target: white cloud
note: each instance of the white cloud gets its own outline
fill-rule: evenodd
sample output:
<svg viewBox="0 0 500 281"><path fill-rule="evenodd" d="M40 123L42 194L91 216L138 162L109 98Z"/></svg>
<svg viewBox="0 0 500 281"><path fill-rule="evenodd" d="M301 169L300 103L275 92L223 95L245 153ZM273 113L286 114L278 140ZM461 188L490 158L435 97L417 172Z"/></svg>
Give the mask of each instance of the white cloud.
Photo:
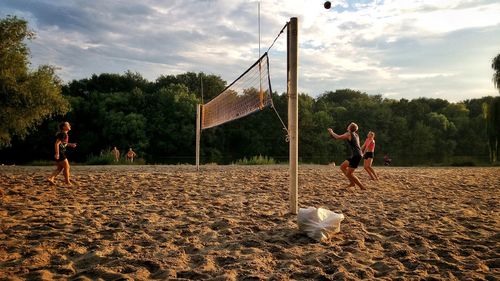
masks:
<svg viewBox="0 0 500 281"><path fill-rule="evenodd" d="M467 28L471 28L489 26L500 24L500 5L491 4L491 5L461 9L443 10L438 10L419 15L415 24L417 27L430 33L444 33Z"/></svg>
<svg viewBox="0 0 500 281"><path fill-rule="evenodd" d="M428 0L406 1L389 0L360 3L353 1L332 1L334 7L329 10L324 9L322 0L261 0L262 50L266 49L289 18L296 15L299 19L300 61L299 89L315 96L327 91L342 88L352 88L386 96L411 98L420 96L439 97L455 100L497 94L491 82L491 59L500 52L500 2L481 0L432 1ZM7 0L0 3L0 16L14 14L28 19L39 36L31 45L34 65L48 63L59 66L63 80L86 78L93 73L137 71L152 81L162 74L173 74L189 71L202 71L219 75L230 83L258 58L257 2L248 0L189 0L105 1L91 0L84 2L39 0ZM285 91L286 68L285 53L286 49L285 32L276 43L270 54L273 88L280 92Z"/></svg>
<svg viewBox="0 0 500 281"><path fill-rule="evenodd" d="M441 78L450 77L456 74L448 73L407 73L405 74L399 74L398 77L399 78L407 80L424 79L430 78L434 78L441 77Z"/></svg>

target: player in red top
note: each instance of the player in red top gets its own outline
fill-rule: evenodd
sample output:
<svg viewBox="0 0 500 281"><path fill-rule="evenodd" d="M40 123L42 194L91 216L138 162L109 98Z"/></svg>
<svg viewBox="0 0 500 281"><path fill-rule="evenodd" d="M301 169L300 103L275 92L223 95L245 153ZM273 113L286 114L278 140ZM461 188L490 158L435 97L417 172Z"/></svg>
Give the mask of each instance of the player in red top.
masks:
<svg viewBox="0 0 500 281"><path fill-rule="evenodd" d="M361 148L363 153L364 163L364 168L367 172L372 180L378 180L378 176L377 175L372 167L373 157L374 159L375 139L375 133L371 131L368 134L367 138Z"/></svg>

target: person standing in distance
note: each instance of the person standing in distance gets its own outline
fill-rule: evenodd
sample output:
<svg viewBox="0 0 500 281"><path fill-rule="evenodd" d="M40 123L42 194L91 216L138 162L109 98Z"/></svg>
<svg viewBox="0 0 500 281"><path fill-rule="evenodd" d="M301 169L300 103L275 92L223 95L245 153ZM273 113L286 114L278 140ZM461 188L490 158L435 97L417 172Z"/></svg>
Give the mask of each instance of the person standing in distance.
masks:
<svg viewBox="0 0 500 281"><path fill-rule="evenodd" d="M131 162L129 163L133 163L134 159L135 156L136 158L137 154L131 149L133 148L129 148L129 150L126 155L127 160Z"/></svg>
<svg viewBox="0 0 500 281"><path fill-rule="evenodd" d="M113 155L115 159L115 162L119 162L120 158L120 152L117 148L116 146L115 146L112 151Z"/></svg>

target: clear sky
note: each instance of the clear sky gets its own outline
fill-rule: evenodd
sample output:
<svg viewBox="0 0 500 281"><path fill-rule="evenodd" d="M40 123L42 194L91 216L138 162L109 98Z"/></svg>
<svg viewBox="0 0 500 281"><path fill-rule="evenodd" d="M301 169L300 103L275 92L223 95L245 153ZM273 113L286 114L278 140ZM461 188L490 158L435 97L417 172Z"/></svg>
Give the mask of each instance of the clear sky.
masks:
<svg viewBox="0 0 500 281"><path fill-rule="evenodd" d="M392 98L440 97L453 101L498 94L492 83L491 61L500 51L500 0L436 0L332 1L332 8L326 11L321 0L261 0L262 51L266 49L290 17L299 17L299 91L315 96L330 90L349 88ZM29 44L32 54L33 68L42 63L58 66L58 74L65 82L88 77L94 73L123 73L128 70L140 72L145 78L153 81L162 74L175 74L191 71L219 75L229 83L236 78L258 58L257 1L241 0L84 0L0 0L0 16L13 15L27 19L38 37ZM286 80L285 39L283 34L270 53L271 74L274 91L284 92Z"/></svg>

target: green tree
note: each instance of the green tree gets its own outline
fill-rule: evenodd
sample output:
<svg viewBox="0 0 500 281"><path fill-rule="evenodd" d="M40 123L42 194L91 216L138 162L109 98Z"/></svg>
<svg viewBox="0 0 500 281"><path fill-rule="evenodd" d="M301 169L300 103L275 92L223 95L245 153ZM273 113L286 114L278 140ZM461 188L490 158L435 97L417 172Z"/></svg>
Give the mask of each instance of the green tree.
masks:
<svg viewBox="0 0 500 281"><path fill-rule="evenodd" d="M484 117L486 120L486 128L488 140L490 156L490 162L495 163L498 159L498 144L500 137L500 97L496 97L496 98L492 100L489 104L484 103Z"/></svg>
<svg viewBox="0 0 500 281"><path fill-rule="evenodd" d="M495 72L494 72L493 76L493 80L494 84L499 90L500 92L500 54L498 54L492 61L492 67Z"/></svg>
<svg viewBox="0 0 500 281"><path fill-rule="evenodd" d="M180 159L189 160L188 156L194 158L195 132L195 126L196 104L199 102L194 94L190 93L186 86L179 84L171 84L145 96L146 98L146 106L144 110L144 114L148 120L146 131L149 139L149 146L147 151L150 155L149 160L156 162L169 161L177 161Z"/></svg>
<svg viewBox="0 0 500 281"><path fill-rule="evenodd" d="M493 164L497 161L498 157L498 143L500 136L500 98L496 97L489 103L484 103L483 108L484 117L486 121L486 128L488 140L490 154L490 160ZM493 82L495 86L500 90L500 53L492 61L492 67L495 72L493 75Z"/></svg>
<svg viewBox="0 0 500 281"><path fill-rule="evenodd" d="M359 123L361 142L369 130L376 131L376 147L375 162L381 165L383 155L388 152L396 165L422 165L440 163L483 162L488 153L489 147L487 129L491 137L500 130L493 125L498 123L500 98L488 97L453 103L440 99L421 98L412 100L401 100L386 99L350 89L344 89L326 93L317 98L304 94L299 95L299 156L302 161L316 163L342 162L350 152L345 142L332 141L324 129L331 127L340 132L344 131L348 123L353 121ZM69 83L63 87L63 93L70 102L72 109L66 116L73 126L71 140L79 143L78 149L73 151L71 159L75 161L85 161L91 153L95 155L116 146L124 152L130 145L149 163L194 163L195 121L196 104L200 102L200 76L203 76L205 102L222 91L225 84L218 76L189 73L172 76L162 76L154 82L149 82L136 73L127 72L123 74L100 74ZM288 160L288 145L285 141L285 132L271 107L259 112L214 128L203 130L201 156L202 163L214 162L224 164L258 155L269 156L281 162ZM57 121L46 119L38 129L23 140L14 137L11 147L0 150L1 162L20 163L50 157L54 132L57 128ZM288 95L273 94L274 105L286 124ZM498 139L489 138L491 144L498 143ZM485 122L485 117L490 118L490 123ZM489 151L494 151L494 144Z"/></svg>
<svg viewBox="0 0 500 281"><path fill-rule="evenodd" d="M205 103L209 101L215 97L223 91L226 86L226 82L219 77L221 76L211 75L207 75L201 72L197 74L193 72L182 73L184 74L172 75L162 75L156 79L155 87L158 89L165 87L167 87L172 84L181 84L187 87L191 93L194 93L201 101L201 91L203 85L203 102Z"/></svg>
<svg viewBox="0 0 500 281"><path fill-rule="evenodd" d="M8 16L0 21L0 112L0 147L10 146L13 136L24 138L40 124L46 118L59 114L65 114L69 109L69 103L61 94L61 80L56 76L54 66L42 65L35 71L29 70L29 50L24 41L34 39L34 32L28 29L27 21L14 17Z"/></svg>
<svg viewBox="0 0 500 281"><path fill-rule="evenodd" d="M433 147L432 160L439 162L446 162L447 158L452 155L456 146L456 142L453 137L457 130L455 124L449 120L445 115L436 112L432 112L427 115L427 122L429 126L432 131L432 134L435 140Z"/></svg>
<svg viewBox="0 0 500 281"><path fill-rule="evenodd" d="M430 127L427 126L420 121L415 124L415 125L413 130L409 133L409 137L412 141L412 151L410 156L413 161L424 163L430 158L431 158L435 142L434 135Z"/></svg>
<svg viewBox="0 0 500 281"><path fill-rule="evenodd" d="M137 152L142 153L148 145L148 141L146 134L147 120L143 115L135 113L130 113L126 115L122 112L111 112L106 115L106 120L103 127L104 139L107 144L115 144L122 149L128 150L130 146Z"/></svg>

